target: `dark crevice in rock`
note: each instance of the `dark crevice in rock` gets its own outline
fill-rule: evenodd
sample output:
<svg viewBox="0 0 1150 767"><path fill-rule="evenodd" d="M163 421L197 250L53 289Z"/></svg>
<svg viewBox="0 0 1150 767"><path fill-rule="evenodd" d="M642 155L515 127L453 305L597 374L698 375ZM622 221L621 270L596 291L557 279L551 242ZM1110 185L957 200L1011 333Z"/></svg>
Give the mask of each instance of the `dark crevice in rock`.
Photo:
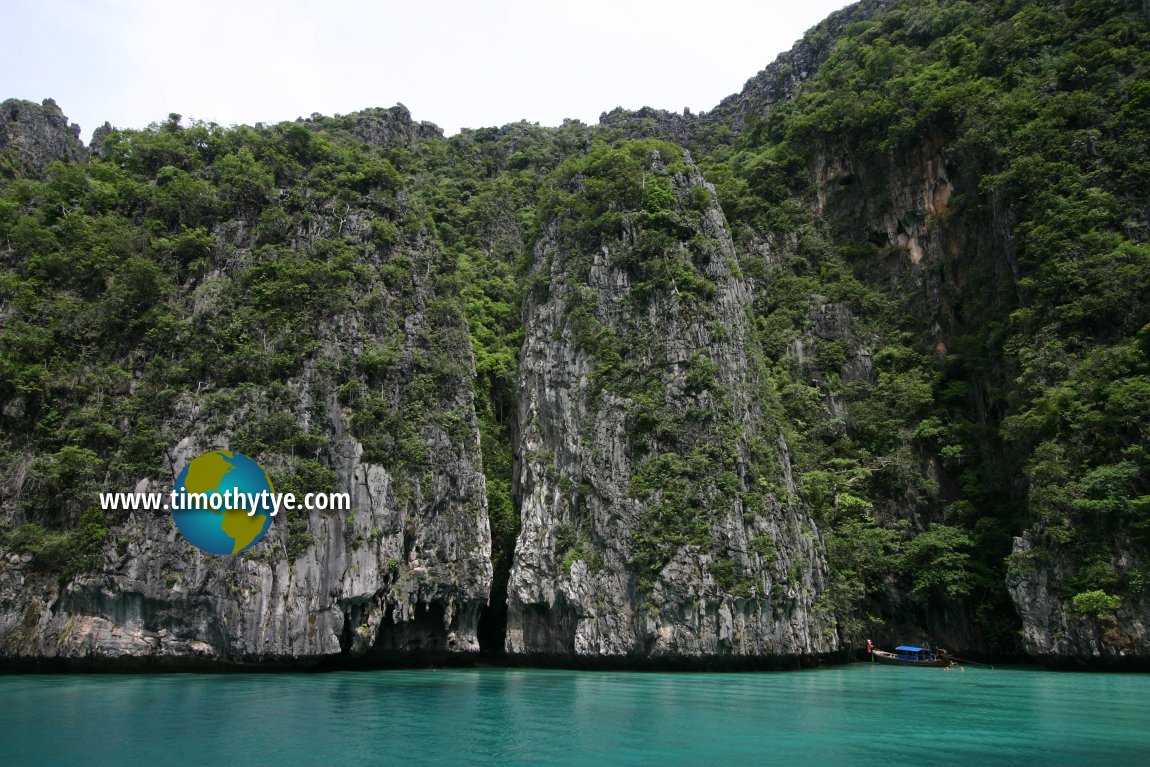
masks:
<svg viewBox="0 0 1150 767"><path fill-rule="evenodd" d="M506 582L508 571L494 575L497 580L502 578L502 587L498 589L493 587L490 603L482 610L479 621L477 635L482 655L486 658L498 658L504 654L507 624L507 597Z"/></svg>
<svg viewBox="0 0 1150 767"><path fill-rule="evenodd" d="M341 653L345 654L349 653L352 645L352 628L353 622L351 614L351 608L349 607L344 609L344 621L342 630L339 638L339 642Z"/></svg>

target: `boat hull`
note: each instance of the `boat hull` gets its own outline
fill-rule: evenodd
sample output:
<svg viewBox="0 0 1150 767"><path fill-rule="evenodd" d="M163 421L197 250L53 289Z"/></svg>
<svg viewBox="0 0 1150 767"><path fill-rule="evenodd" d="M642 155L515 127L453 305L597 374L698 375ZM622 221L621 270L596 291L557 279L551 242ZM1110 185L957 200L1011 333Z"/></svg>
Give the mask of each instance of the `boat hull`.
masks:
<svg viewBox="0 0 1150 767"><path fill-rule="evenodd" d="M951 665L951 661L934 658L915 659L902 657L888 652L877 650L873 650L871 654L874 662L892 665L914 666L921 667L947 667Z"/></svg>

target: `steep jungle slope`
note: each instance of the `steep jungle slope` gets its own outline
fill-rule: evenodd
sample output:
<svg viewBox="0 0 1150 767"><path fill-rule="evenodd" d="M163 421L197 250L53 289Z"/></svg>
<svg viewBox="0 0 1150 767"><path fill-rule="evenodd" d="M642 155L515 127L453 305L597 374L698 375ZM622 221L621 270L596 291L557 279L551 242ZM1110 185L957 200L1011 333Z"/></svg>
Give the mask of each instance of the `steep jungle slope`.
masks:
<svg viewBox="0 0 1150 767"><path fill-rule="evenodd" d="M918 629L951 645L1007 652L1019 638L1026 654L1048 660L1116 662L1147 657L1147 526L1150 492L1144 443L1150 430L1147 351L1150 335L1147 90L1150 44L1147 8L1135 3L901 3L846 26L814 78L783 104L760 100L747 114L737 143L720 144L704 164L760 285L760 322L770 338L792 418L815 426L797 446L804 492L830 542L834 610L853 635ZM777 73L770 68L749 84L743 105ZM709 135L724 136L730 128L719 123Z"/></svg>

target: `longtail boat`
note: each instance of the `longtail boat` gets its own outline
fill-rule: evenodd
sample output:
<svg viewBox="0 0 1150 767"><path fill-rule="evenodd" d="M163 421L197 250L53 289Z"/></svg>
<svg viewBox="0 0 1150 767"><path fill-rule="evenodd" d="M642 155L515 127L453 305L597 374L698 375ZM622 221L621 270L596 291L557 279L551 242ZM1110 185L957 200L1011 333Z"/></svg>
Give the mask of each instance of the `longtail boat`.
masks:
<svg viewBox="0 0 1150 767"><path fill-rule="evenodd" d="M868 651L873 662L897 665L950 668L956 661L944 650L940 650L936 653L925 650L921 647L905 645L896 647L893 652L878 650L868 639Z"/></svg>

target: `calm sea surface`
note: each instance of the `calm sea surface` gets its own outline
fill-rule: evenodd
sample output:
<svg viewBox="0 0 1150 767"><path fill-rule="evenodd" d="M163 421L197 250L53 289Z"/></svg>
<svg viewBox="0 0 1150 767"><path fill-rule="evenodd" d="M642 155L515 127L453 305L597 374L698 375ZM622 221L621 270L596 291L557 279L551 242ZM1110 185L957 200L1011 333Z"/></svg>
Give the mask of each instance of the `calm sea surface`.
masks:
<svg viewBox="0 0 1150 767"><path fill-rule="evenodd" d="M0 764L5 765L308 765L644 765L872 764L883 765L1150 764L1150 675L1076 674L1021 670L941 670L859 665L821 670L746 674L605 673L493 668L288 675L0 676Z"/></svg>

